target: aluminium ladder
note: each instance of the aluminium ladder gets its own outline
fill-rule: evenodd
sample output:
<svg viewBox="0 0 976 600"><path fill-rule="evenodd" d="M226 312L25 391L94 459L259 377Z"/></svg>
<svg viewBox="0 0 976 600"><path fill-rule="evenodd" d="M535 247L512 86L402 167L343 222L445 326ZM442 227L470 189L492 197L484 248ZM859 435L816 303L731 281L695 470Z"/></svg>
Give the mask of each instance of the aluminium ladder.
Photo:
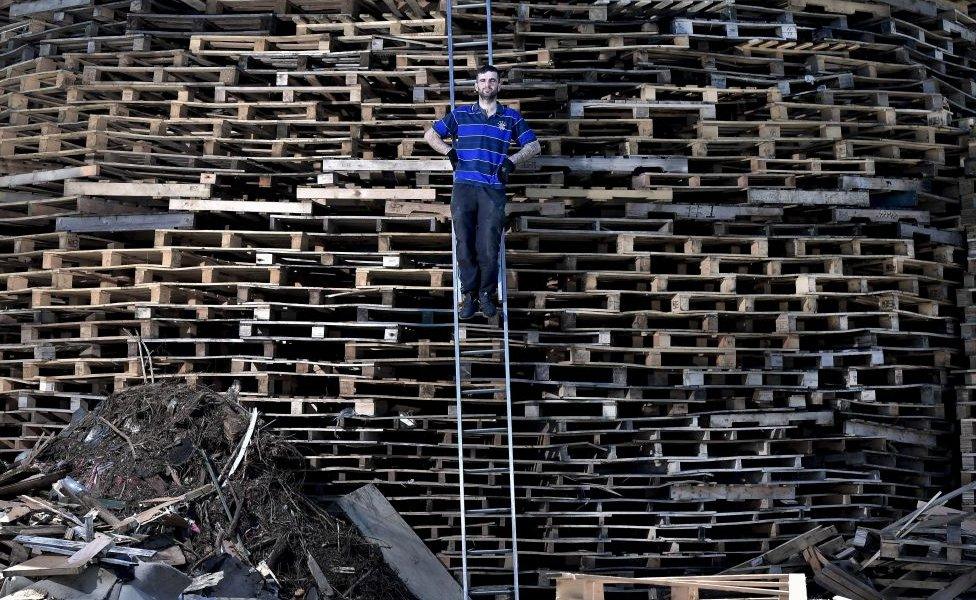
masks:
<svg viewBox="0 0 976 600"><path fill-rule="evenodd" d="M455 411L457 431L458 466L463 600L469 597L467 516L490 518L494 515L507 515L510 534L510 545L506 548L472 550L471 555L510 557L513 573L513 583L510 590L513 600L519 600L519 574L516 521L509 330L504 228L499 248L498 291L501 302L500 321L502 328L502 340L493 339L491 328L464 327L464 334L480 330L487 336L475 339L465 334L463 341L458 311L461 298L460 282L457 263L457 242L452 221L453 340L454 347L456 400ZM490 475L508 473L509 507L488 506L489 498L484 498L485 506L475 509L466 509L464 440L466 435L489 443L505 432L507 443L507 467L492 466L467 470L473 475ZM465 430L462 402L495 405L486 401L503 396L506 408L505 427L481 427L483 415L476 418L477 427ZM487 58L492 63L491 2L453 6L452 0L447 0L447 30L450 102L451 111L455 106L454 64L453 57L453 10L485 7L487 19ZM483 384L474 379L475 369L486 365L478 357L498 358L500 353L504 369L504 387L498 387L488 377ZM478 593L494 595L510 592L508 586L477 588ZM487 420L498 421L501 416L489 415ZM476 347L464 350L463 345Z"/></svg>

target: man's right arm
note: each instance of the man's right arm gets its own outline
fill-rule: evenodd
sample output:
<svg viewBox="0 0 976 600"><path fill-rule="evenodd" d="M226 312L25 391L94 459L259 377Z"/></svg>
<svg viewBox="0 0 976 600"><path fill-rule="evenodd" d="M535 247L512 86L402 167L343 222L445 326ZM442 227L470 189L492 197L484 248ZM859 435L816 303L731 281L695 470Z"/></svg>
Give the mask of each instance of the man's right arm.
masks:
<svg viewBox="0 0 976 600"><path fill-rule="evenodd" d="M440 135L432 128L430 128L425 132L424 137L425 141L437 152L442 155L447 155L452 150L452 146L444 141Z"/></svg>

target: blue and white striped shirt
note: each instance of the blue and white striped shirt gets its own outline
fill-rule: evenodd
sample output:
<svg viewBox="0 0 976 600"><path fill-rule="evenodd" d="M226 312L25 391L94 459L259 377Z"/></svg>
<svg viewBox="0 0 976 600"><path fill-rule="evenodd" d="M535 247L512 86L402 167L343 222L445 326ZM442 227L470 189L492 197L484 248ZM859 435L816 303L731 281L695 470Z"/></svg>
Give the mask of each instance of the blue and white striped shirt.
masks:
<svg viewBox="0 0 976 600"><path fill-rule="evenodd" d="M454 146L458 155L458 164L454 174L454 181L477 184L504 190L505 185L494 175L497 169L507 156L508 149L513 140L521 147L538 139L518 111L497 103L495 113L489 118L479 103L458 107L433 124L433 128L440 136L457 138Z"/></svg>

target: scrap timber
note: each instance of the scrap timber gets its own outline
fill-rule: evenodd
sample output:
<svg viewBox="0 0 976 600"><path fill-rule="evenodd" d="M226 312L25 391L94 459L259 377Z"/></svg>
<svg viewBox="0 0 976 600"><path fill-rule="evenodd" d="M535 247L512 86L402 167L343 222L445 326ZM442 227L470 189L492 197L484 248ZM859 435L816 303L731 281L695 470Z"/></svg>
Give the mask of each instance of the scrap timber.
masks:
<svg viewBox="0 0 976 600"><path fill-rule="evenodd" d="M544 153L511 176L507 249L521 588L533 598L551 598L560 572L631 578L710 574L760 555L818 526L844 533L887 525L975 473L976 195L976 22L965 2L871 0L607 0L600 2L493 2L494 60L505 74L500 101L520 110L539 136ZM425 128L449 110L445 2L430 0L14 0L4 3L0 60L0 452L7 460L67 424L73 411L134 384L175 380L226 388L239 381L241 399L302 448L309 492L333 499L372 483L455 576L461 571L453 353L449 164L422 141ZM511 593L506 455L500 428L502 367L488 352L462 366L484 392L465 400L469 568L474 598L504 598ZM454 15L458 89L463 99L486 52L484 9L459 7ZM487 351L500 348L498 323L474 320L460 328L467 343ZM942 572L941 557L919 567ZM959 509L975 505L967 491Z"/></svg>
<svg viewBox="0 0 976 600"><path fill-rule="evenodd" d="M817 527L762 555L732 568L722 575L741 576L788 571L802 577L801 570L809 570L815 583L827 591L855 600L880 600L884 598L927 598L931 600L968 599L976 596L976 513L949 508L946 504L964 493L971 494L976 485L972 483L946 494L937 494L927 501L918 501L918 509L879 529L858 527L854 535L846 541L833 526Z"/></svg>

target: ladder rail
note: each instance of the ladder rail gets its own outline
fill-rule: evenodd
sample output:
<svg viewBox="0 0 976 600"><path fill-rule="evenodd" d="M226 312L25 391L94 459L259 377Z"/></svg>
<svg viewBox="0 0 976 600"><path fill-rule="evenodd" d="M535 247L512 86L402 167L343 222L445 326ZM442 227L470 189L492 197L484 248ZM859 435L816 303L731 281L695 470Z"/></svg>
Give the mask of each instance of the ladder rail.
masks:
<svg viewBox="0 0 976 600"><path fill-rule="evenodd" d="M519 600L519 570L516 517L515 477L511 382L509 320L506 266L505 232L503 228L499 245L498 266L498 290L502 305L501 322L503 329L503 344L508 464L509 506L513 576L513 599ZM457 242L453 219L451 231L452 245L452 264L453 320L454 340L457 436L462 567L462 600L469 600L469 582L467 560L467 543L464 462L461 350L459 312L461 297L459 270L457 259ZM455 108L455 92L453 28L453 0L447 0L447 32L449 74L450 110ZM493 62L492 23L491 0L485 0L488 65Z"/></svg>
<svg viewBox="0 0 976 600"><path fill-rule="evenodd" d="M452 219L451 231L452 247L453 317L455 361L457 437L458 452L459 490L462 567L462 600L468 600L469 596L468 584L466 524L464 468L463 463L463 440L461 388L460 332L458 306L460 301L459 272L457 261L457 243L453 218ZM448 50L450 109L454 111L455 105L454 59L453 46L453 7L452 0L447 0L447 7L446 29Z"/></svg>
<svg viewBox="0 0 976 600"><path fill-rule="evenodd" d="M516 511L513 417L511 382L509 319L507 291L505 236L503 231L500 242L498 259L499 263L498 286L502 306L501 317L504 366L504 387L497 390L505 392L507 453L508 463L509 505L508 511L510 520L512 565L513 571L513 599L519 600L519 568ZM462 399L464 395L462 372L459 309L461 297L459 274L456 258L457 244L453 222L452 223L452 249L454 353L455 357L456 424L458 457L459 495L461 531L462 575L463 599L468 599L468 582L467 559L466 508Z"/></svg>
<svg viewBox="0 0 976 600"><path fill-rule="evenodd" d="M515 477L511 382L510 354L509 341L509 321L506 268L505 232L503 228L499 250L499 287L502 304L502 311L504 362L506 405L506 417L509 477L510 521L513 574L513 594L514 600L519 600L519 571L516 516Z"/></svg>
<svg viewBox="0 0 976 600"><path fill-rule="evenodd" d="M486 0L485 4L486 12L486 26L487 48L487 60L488 64L493 64L492 22L491 15L492 15L491 6L491 0Z"/></svg>
<svg viewBox="0 0 976 600"><path fill-rule="evenodd" d="M456 258L457 252L457 243L452 218L452 258L453 296L453 323L454 337L456 405L455 405L457 433L459 491L461 537L462 571L462 600L468 600L468 581L467 556L465 489L463 448L462 403L460 340L460 331L458 307L461 299L458 267Z"/></svg>

